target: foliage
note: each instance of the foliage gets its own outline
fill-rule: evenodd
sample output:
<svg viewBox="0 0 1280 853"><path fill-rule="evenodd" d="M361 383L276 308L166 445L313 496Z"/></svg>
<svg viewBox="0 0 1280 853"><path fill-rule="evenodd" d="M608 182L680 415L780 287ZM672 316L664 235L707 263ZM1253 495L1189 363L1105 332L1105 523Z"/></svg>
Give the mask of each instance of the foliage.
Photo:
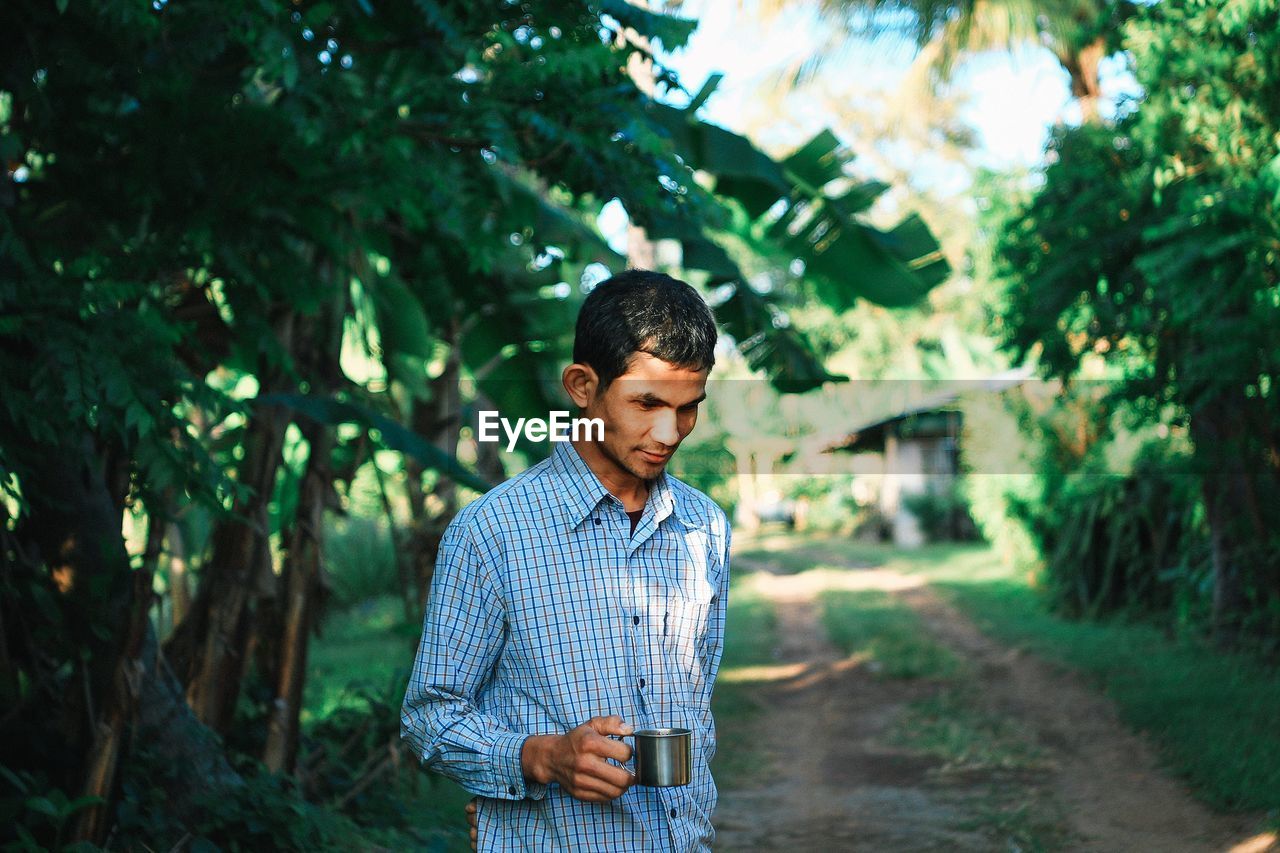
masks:
<svg viewBox="0 0 1280 853"><path fill-rule="evenodd" d="M974 538L975 526L969 514L967 498L962 482L951 477L942 487L918 493L908 493L902 497L904 507L918 519L927 541L934 542L949 540L961 540Z"/></svg>
<svg viewBox="0 0 1280 853"><path fill-rule="evenodd" d="M1280 462L1274 457L1280 414L1272 378L1280 367L1280 305L1275 296L1280 255L1280 67L1280 11L1274 4L1228 1L1160 3L1144 9L1125 28L1125 41L1146 96L1115 128L1083 127L1061 130L1053 137L1042 189L1007 225L999 244L1000 270L1008 286L998 311L1004 344L1018 359L1036 352L1045 372L1068 380L1094 361L1119 378L1107 405L1132 404L1136 422L1189 430L1214 551L1214 623L1226 633L1280 635L1280 541L1275 513L1280 504Z"/></svg>
<svg viewBox="0 0 1280 853"><path fill-rule="evenodd" d="M711 433L696 431L680 445L679 453L672 459L669 469L673 475L709 496L732 518L738 498L734 480L736 469L726 444L726 436L723 432Z"/></svg>
<svg viewBox="0 0 1280 853"><path fill-rule="evenodd" d="M1043 582L1052 602L1067 615L1093 618L1119 610L1152 614L1174 613L1181 628L1205 624L1208 614L1206 591L1211 580L1202 507L1198 499L1198 484L1188 471L1187 460L1163 444L1145 444L1128 473L1109 471L1095 457L1076 470L1046 478L1042 491L1031 499L1010 498L1010 514L1024 523L1044 560Z"/></svg>
<svg viewBox="0 0 1280 853"><path fill-rule="evenodd" d="M15 770L0 765L0 827L4 827L0 837L6 851L38 851L51 850L67 853L99 849L86 842L70 842L73 820L81 810L101 799L96 797L83 797L71 798L61 789L50 785L44 774Z"/></svg>
<svg viewBox="0 0 1280 853"><path fill-rule="evenodd" d="M333 520L326 527L326 575L332 590L333 607L344 610L376 596L394 594L397 589L397 555L386 520L353 516Z"/></svg>

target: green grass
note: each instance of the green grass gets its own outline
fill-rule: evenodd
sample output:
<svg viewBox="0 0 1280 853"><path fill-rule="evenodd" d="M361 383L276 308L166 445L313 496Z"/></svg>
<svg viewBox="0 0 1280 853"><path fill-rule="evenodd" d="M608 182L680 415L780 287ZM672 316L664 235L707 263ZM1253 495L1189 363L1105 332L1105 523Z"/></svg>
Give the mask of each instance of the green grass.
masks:
<svg viewBox="0 0 1280 853"><path fill-rule="evenodd" d="M367 691L399 707L421 630L419 621L406 622L400 602L389 596L368 600L353 608L331 614L322 627L321 636L312 640L302 716L303 725L326 716L343 707L368 708L368 703L362 694ZM386 838L364 838L370 846L381 845L389 849L413 849L427 851L470 851L470 845L464 808L471 795L453 781L420 768L411 761L402 766L397 777L386 777L382 784L394 785L405 810L411 815L417 840L407 840L402 833L389 832Z"/></svg>
<svg viewBox="0 0 1280 853"><path fill-rule="evenodd" d="M312 640L308 657L308 675L304 692L302 722L326 716L338 707L364 703L357 693L362 689L370 689L382 695L395 688L403 694L421 630L420 624L406 622L399 600L389 596L368 600L348 610L331 613L322 626L320 636Z"/></svg>
<svg viewBox="0 0 1280 853"><path fill-rule="evenodd" d="M1011 718L982 711L967 685L943 688L935 694L911 703L904 715L895 721L887 736L888 742L943 759L942 772L1018 770L1034 769L1042 764L1044 756L1032 733L1022 730Z"/></svg>
<svg viewBox="0 0 1280 853"><path fill-rule="evenodd" d="M829 590L819 594L821 618L831 640L843 653L867 656L867 669L880 677L899 678L952 678L960 673L960 661L946 649L933 640L914 612L891 594L877 590L854 591Z"/></svg>
<svg viewBox="0 0 1280 853"><path fill-rule="evenodd" d="M1020 727L1015 719L983 710L974 685L963 682L944 686L934 694L911 703L904 714L895 720L885 737L888 743L941 759L943 764L931 772L937 780L957 779L958 790L964 791L967 818L958 824L957 829L978 830L1002 840L1005 850L1044 851L1064 849L1070 835L1063 809L1044 784L1046 761L1043 750L1036 742L1034 733Z"/></svg>
<svg viewBox="0 0 1280 853"><path fill-rule="evenodd" d="M717 750L712 762L713 775L721 787L731 787L746 779L759 778L764 763L750 736L750 724L763 709L755 696L756 688L750 681L732 681L722 677L718 679L713 691L712 708L717 730ZM725 645L719 672L723 675L737 668L774 663L773 651L777 644L777 623L773 607L768 601L736 584L735 578L729 594L726 619Z"/></svg>

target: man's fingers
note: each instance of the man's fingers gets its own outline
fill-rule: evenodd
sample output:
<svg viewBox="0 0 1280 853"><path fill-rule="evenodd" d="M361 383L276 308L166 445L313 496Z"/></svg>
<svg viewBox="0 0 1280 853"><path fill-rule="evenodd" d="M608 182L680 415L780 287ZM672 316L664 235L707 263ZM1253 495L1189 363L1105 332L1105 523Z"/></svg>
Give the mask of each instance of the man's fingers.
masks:
<svg viewBox="0 0 1280 853"><path fill-rule="evenodd" d="M472 850L478 850L478 811L476 798L472 798L465 806L465 811L469 825L469 833Z"/></svg>
<svg viewBox="0 0 1280 853"><path fill-rule="evenodd" d="M625 786L621 787L595 777L586 776L576 779L570 793L578 799L593 802L604 802L616 799L625 793Z"/></svg>
<svg viewBox="0 0 1280 853"><path fill-rule="evenodd" d="M628 770L609 763L602 758L586 757L580 762L575 775L575 783L582 784L589 780L594 780L618 789L620 793L632 784L634 777Z"/></svg>
<svg viewBox="0 0 1280 853"><path fill-rule="evenodd" d="M624 741L605 737L591 739L584 744L585 748L597 755L606 758L611 758L624 763L630 759L633 750L631 746Z"/></svg>
<svg viewBox="0 0 1280 853"><path fill-rule="evenodd" d="M620 715L593 717L585 723L600 735L631 735L634 730L632 726L624 721Z"/></svg>

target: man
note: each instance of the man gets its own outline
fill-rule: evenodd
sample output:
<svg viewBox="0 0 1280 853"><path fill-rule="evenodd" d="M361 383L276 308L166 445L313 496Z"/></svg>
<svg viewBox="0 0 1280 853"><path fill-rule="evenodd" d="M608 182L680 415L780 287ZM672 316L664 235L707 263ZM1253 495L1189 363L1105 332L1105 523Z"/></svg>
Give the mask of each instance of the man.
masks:
<svg viewBox="0 0 1280 853"><path fill-rule="evenodd" d="M603 440L555 443L552 455L466 506L448 526L441 544L419 645L402 711L402 735L424 762L478 796L468 808L474 844L482 851L685 851L710 849L717 792L708 766L716 748L709 702L721 655L729 576L730 529L725 513L702 493L666 473L665 464L694 426L714 357L716 328L711 311L693 287L664 275L632 269L598 285L585 300L576 323L573 363L563 371L563 385L583 416L604 421ZM632 747L619 736L659 725L692 729L692 784L668 789L634 785Z"/></svg>

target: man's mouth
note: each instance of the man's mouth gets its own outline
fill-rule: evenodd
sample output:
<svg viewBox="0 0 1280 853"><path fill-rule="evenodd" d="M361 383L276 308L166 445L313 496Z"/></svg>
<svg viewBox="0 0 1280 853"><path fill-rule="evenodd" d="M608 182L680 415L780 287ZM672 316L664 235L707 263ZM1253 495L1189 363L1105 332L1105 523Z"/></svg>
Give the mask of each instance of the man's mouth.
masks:
<svg viewBox="0 0 1280 853"><path fill-rule="evenodd" d="M656 463L659 462L663 462L670 458L671 454L670 452L663 454L658 454L642 450L642 453L648 461Z"/></svg>

